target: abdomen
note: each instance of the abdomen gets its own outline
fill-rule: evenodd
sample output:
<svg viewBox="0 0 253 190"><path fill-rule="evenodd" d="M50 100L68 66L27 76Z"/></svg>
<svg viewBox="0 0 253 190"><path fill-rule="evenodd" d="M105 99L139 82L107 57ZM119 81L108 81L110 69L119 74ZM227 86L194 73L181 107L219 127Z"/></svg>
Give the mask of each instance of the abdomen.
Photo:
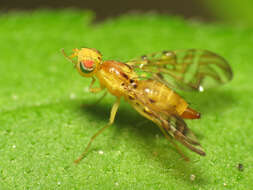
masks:
<svg viewBox="0 0 253 190"><path fill-rule="evenodd" d="M138 86L137 90L143 94L143 98L145 99L145 103L147 103L149 107L158 112L165 112L169 114L173 114L182 115L182 113L186 110L188 106L187 102L183 99L175 92L169 88L165 85L157 81L151 80L142 80L138 82Z"/></svg>

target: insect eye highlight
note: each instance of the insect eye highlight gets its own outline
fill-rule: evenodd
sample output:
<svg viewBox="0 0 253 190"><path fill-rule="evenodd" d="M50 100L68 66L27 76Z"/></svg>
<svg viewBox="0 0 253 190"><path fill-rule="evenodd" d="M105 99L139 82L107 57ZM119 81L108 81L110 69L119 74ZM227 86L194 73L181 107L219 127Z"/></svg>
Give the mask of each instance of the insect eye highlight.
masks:
<svg viewBox="0 0 253 190"><path fill-rule="evenodd" d="M94 65L95 67L94 61L90 60L84 60L86 61L81 61L79 62L80 68L80 70L84 73L91 73L94 69L95 68Z"/></svg>

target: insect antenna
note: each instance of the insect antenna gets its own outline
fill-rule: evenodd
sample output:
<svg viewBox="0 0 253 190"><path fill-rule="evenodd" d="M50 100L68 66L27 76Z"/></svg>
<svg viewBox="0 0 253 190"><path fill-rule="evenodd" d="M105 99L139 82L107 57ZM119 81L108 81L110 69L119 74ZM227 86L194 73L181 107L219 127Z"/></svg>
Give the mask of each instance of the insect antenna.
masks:
<svg viewBox="0 0 253 190"><path fill-rule="evenodd" d="M64 49L62 49L62 52L64 56L65 58L66 56L66 60L67 59L73 63L75 68L76 65L78 63L71 58L73 58L77 56L77 53L76 52L69 56L65 53Z"/></svg>

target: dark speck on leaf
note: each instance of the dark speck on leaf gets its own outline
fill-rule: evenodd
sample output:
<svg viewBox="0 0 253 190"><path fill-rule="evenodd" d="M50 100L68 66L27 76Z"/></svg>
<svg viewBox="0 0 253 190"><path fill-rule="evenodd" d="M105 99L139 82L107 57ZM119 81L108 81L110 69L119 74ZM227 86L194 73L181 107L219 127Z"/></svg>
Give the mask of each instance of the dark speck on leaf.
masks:
<svg viewBox="0 0 253 190"><path fill-rule="evenodd" d="M244 169L243 164L239 163L237 166L237 167L239 171L243 171Z"/></svg>
<svg viewBox="0 0 253 190"><path fill-rule="evenodd" d="M149 100L151 103L155 103L156 101L150 98Z"/></svg>

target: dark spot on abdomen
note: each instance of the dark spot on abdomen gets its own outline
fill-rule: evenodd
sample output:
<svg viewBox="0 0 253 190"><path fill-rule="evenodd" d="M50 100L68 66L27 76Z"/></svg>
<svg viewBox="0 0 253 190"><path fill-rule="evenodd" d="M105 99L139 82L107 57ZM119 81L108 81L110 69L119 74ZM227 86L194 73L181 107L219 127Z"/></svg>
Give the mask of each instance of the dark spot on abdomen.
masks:
<svg viewBox="0 0 253 190"><path fill-rule="evenodd" d="M135 83L132 84L133 88L137 89L135 88L137 88L137 84Z"/></svg>
<svg viewBox="0 0 253 190"><path fill-rule="evenodd" d="M155 103L156 101L150 98L149 97L149 101L152 103Z"/></svg>
<svg viewBox="0 0 253 190"><path fill-rule="evenodd" d="M122 72L121 74L120 72L121 76L122 76L126 79L128 80L129 79L128 75Z"/></svg>
<svg viewBox="0 0 253 190"><path fill-rule="evenodd" d="M130 100L134 100L134 97L129 95L128 97Z"/></svg>
<svg viewBox="0 0 253 190"><path fill-rule="evenodd" d="M152 114L153 113L149 112L150 111L144 108L143 111L145 113L151 116Z"/></svg>
<svg viewBox="0 0 253 190"><path fill-rule="evenodd" d="M129 68L129 70L132 70L132 67L129 65L125 63L123 63L125 66Z"/></svg>

